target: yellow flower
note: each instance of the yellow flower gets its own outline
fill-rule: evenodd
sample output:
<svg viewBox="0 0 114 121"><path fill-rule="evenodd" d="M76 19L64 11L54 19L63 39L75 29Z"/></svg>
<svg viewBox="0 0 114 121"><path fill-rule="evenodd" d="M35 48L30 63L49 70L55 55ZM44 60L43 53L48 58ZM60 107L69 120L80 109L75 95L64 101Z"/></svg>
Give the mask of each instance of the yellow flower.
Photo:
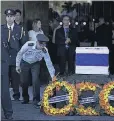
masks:
<svg viewBox="0 0 114 121"><path fill-rule="evenodd" d="M96 89L96 87L94 86L90 88L92 89L91 90L95 91Z"/></svg>
<svg viewBox="0 0 114 121"><path fill-rule="evenodd" d="M61 86L61 83L59 82L55 82L55 85L57 85Z"/></svg>

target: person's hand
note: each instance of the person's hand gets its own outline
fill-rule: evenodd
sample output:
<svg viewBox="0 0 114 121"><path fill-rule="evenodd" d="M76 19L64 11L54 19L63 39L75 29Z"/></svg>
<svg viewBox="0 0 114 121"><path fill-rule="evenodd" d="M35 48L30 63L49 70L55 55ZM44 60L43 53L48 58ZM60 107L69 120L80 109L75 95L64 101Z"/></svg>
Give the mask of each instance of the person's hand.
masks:
<svg viewBox="0 0 114 121"><path fill-rule="evenodd" d="M55 75L52 79L52 82L56 81L57 79Z"/></svg>
<svg viewBox="0 0 114 121"><path fill-rule="evenodd" d="M70 38L67 38L66 42L65 40L65 44L67 44L71 42Z"/></svg>
<svg viewBox="0 0 114 121"><path fill-rule="evenodd" d="M21 69L18 65L16 68L16 72L19 73L21 72Z"/></svg>

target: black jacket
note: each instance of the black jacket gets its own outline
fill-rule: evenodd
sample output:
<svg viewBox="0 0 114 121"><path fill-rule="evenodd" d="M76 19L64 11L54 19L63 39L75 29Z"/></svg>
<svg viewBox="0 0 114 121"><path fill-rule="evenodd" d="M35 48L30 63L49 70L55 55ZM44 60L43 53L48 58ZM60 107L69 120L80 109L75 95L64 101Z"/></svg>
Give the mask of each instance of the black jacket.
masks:
<svg viewBox="0 0 114 121"><path fill-rule="evenodd" d="M27 32L26 24L21 22L20 23L19 25L16 23L15 24L17 25L21 27L21 46L23 46L28 40L29 42L28 30Z"/></svg>
<svg viewBox="0 0 114 121"><path fill-rule="evenodd" d="M8 41L9 31L7 25L5 24L6 25L2 25L1 28L1 47L2 45L1 51L2 55L1 53L1 60L4 61L8 61L6 62L10 64L8 65L14 65L16 64L16 60L17 52L19 51L22 44L20 37L21 37L21 27L15 24L13 30L12 32L11 30L11 36L9 42Z"/></svg>
<svg viewBox="0 0 114 121"><path fill-rule="evenodd" d="M55 44L57 44L57 50L58 56L64 55L65 53L66 48L65 47L65 41L66 41L64 29L62 26L61 28L57 29L55 35ZM69 43L69 50L72 50L70 51L75 52L76 47L80 46L79 45L78 33L76 29L77 28L69 28L69 37L71 41L71 43Z"/></svg>
<svg viewBox="0 0 114 121"><path fill-rule="evenodd" d="M96 39L98 46L107 46L109 49L112 43L112 31L110 27L105 24L100 25L102 26L97 27L96 32Z"/></svg>

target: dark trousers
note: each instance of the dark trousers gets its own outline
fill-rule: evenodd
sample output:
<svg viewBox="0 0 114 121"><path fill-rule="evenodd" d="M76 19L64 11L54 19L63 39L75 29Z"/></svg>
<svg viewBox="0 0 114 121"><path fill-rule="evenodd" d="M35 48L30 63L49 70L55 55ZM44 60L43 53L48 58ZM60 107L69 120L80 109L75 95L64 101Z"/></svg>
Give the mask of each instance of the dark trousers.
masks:
<svg viewBox="0 0 114 121"><path fill-rule="evenodd" d="M6 116L11 116L13 113L11 100L9 90L9 80L8 71L8 67L7 63L1 63L1 102L4 113L5 116L8 117Z"/></svg>
<svg viewBox="0 0 114 121"><path fill-rule="evenodd" d="M21 64L21 75L20 73L21 79L22 91L22 95L25 101L28 101L29 99L28 90L29 84L30 86L29 82L30 72L32 76L33 93L33 102L35 100L40 101L40 82L39 78L40 68L40 62L35 62L37 63L30 64L24 61L22 61Z"/></svg>
<svg viewBox="0 0 114 121"><path fill-rule="evenodd" d="M16 67L12 65L10 66L9 67L9 80L11 83L11 85L13 89L14 94L13 95L14 99L19 99L20 97L19 87L20 83L20 76L16 71Z"/></svg>
<svg viewBox="0 0 114 121"><path fill-rule="evenodd" d="M109 70L110 74L114 74L114 46L113 44L109 50Z"/></svg>
<svg viewBox="0 0 114 121"><path fill-rule="evenodd" d="M70 49L66 49L65 53L64 54L64 55L59 56L59 61L60 73L63 74L64 74L66 65L66 61L68 60L68 73L72 73L70 72L74 73L75 69L74 71L75 67L74 64L75 56L75 52L71 51Z"/></svg>

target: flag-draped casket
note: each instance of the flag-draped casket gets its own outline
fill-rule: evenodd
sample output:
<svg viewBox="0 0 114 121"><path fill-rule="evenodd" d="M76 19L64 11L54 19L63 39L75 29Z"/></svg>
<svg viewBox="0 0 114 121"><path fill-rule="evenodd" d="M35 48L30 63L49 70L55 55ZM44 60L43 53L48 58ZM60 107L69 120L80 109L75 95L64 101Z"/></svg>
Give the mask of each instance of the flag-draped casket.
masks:
<svg viewBox="0 0 114 121"><path fill-rule="evenodd" d="M109 58L108 60L109 56L109 51L107 47L77 47L76 49L75 64L75 73L78 74L102 74L107 75L109 74L108 70L109 66L109 60L108 62Z"/></svg>

